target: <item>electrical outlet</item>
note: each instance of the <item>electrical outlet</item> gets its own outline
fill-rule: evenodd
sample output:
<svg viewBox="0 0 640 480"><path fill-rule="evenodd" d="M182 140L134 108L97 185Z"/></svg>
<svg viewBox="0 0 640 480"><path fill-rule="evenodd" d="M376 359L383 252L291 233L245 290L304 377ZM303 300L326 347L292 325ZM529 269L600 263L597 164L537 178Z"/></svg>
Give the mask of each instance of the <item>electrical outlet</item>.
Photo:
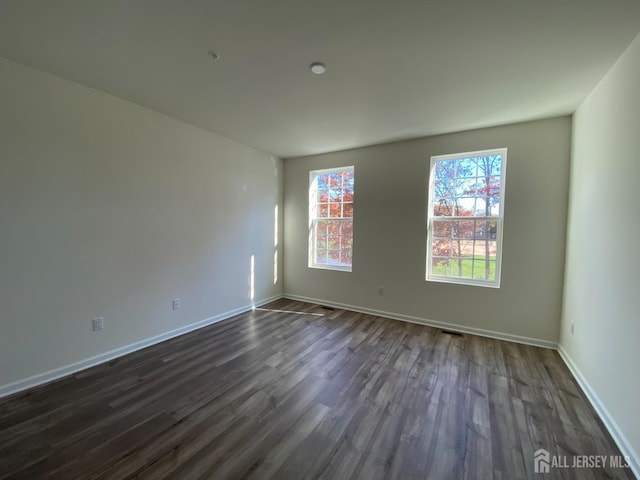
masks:
<svg viewBox="0 0 640 480"><path fill-rule="evenodd" d="M570 333L573 335L575 331L575 322L571 322L570 327Z"/></svg>
<svg viewBox="0 0 640 480"><path fill-rule="evenodd" d="M383 294L384 296L384 287L380 286L379 288L378 286L378 294L382 296Z"/></svg>
<svg viewBox="0 0 640 480"><path fill-rule="evenodd" d="M177 310L180 309L181 305L181 301L180 298L176 298L172 300L172 306L173 310Z"/></svg>
<svg viewBox="0 0 640 480"><path fill-rule="evenodd" d="M102 317L97 317L92 320L92 327L93 331L99 331L103 329L104 327L104 318Z"/></svg>

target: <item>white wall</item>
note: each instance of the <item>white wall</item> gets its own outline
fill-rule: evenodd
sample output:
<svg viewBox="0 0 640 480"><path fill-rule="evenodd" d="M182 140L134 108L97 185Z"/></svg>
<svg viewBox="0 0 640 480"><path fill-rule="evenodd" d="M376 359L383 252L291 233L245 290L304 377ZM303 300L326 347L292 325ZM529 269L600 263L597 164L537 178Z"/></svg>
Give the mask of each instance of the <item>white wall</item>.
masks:
<svg viewBox="0 0 640 480"><path fill-rule="evenodd" d="M432 137L322 155L285 160L285 293L291 296L311 298L328 303L354 306L362 310L389 312L399 317L448 323L472 331L476 329L510 335L519 340L533 339L555 346L559 334L562 290L571 123L569 116L553 119ZM432 155L496 148L508 147L502 282L501 289L425 282L427 187L429 162ZM355 203L353 273L307 268L308 171L338 166L355 165ZM384 296L377 295L379 285L385 288Z"/></svg>
<svg viewBox="0 0 640 480"><path fill-rule="evenodd" d="M564 305L560 347L568 360L604 410L605 417L610 416L610 429L619 434L617 439L635 452L636 472L640 472L640 417L637 412L640 402L640 267L640 221L638 189L640 176L640 37L638 37L574 115L573 140ZM571 323L575 322L575 334L570 333Z"/></svg>
<svg viewBox="0 0 640 480"><path fill-rule="evenodd" d="M282 294L281 280L274 286L274 207L281 202L282 186L281 161L259 151L100 92L0 59L0 392L3 386L46 372L249 305L250 256L255 255L255 301ZM105 330L93 334L89 323L94 316L104 316ZM182 298L182 309L171 310L171 298Z"/></svg>

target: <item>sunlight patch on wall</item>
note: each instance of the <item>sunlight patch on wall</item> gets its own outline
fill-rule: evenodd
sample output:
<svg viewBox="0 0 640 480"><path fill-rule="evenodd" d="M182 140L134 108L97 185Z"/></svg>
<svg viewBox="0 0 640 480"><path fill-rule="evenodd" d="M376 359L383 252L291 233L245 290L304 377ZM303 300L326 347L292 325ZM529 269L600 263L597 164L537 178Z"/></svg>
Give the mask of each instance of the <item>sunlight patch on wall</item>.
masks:
<svg viewBox="0 0 640 480"><path fill-rule="evenodd" d="M252 307L252 309L255 309L255 255L251 255L250 260L250 268L249 295Z"/></svg>
<svg viewBox="0 0 640 480"><path fill-rule="evenodd" d="M276 203L274 210L274 254L273 259L274 257L273 264L273 284L276 285L278 281L278 222L279 224L278 215L278 206Z"/></svg>

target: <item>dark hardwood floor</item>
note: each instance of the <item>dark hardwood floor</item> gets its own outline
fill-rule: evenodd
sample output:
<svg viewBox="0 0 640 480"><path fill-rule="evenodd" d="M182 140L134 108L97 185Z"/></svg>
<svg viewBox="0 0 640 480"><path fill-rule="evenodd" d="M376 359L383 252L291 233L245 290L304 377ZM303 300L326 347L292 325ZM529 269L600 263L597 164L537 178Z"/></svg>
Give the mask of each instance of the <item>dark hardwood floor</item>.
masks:
<svg viewBox="0 0 640 480"><path fill-rule="evenodd" d="M555 351L468 335L451 335L434 328L281 299L265 307L97 366L53 383L0 400L0 477L82 479L96 478L255 479L417 479L634 478L628 469L553 469L546 476L533 473L534 450L545 448L553 455L620 455L615 445Z"/></svg>

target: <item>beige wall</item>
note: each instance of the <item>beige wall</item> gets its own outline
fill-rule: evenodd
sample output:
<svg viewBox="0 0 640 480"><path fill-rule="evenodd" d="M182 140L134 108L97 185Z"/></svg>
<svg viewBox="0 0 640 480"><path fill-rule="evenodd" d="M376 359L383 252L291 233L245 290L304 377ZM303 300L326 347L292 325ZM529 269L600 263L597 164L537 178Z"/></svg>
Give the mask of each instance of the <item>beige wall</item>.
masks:
<svg viewBox="0 0 640 480"><path fill-rule="evenodd" d="M564 308L560 346L579 377L585 382L619 443L635 456L635 472L640 475L640 417L637 412L640 402L640 346L640 217L638 196L640 175L640 37L638 37L574 115L573 143ZM575 323L575 333L571 334L571 323Z"/></svg>
<svg viewBox="0 0 640 480"><path fill-rule="evenodd" d="M432 137L322 155L285 160L285 293L292 296L311 298L329 303L355 306L361 309L388 312L404 318L424 319L452 324L472 331L476 329L538 340L554 345L558 341L562 290L571 123L569 116L553 119ZM502 280L500 289L425 282L427 181L430 156L486 149L508 147ZM307 268L308 176L309 170L355 165L355 207L353 272L348 273ZM385 287L384 295L378 295L378 286Z"/></svg>
<svg viewBox="0 0 640 480"><path fill-rule="evenodd" d="M267 154L108 95L0 59L0 387L125 346L249 305L250 256L255 255L255 300L281 295L281 280L274 286L274 205L281 203L282 184L281 161ZM105 330L93 334L89 323L94 316L105 316ZM182 309L171 310L171 298L182 298Z"/></svg>

